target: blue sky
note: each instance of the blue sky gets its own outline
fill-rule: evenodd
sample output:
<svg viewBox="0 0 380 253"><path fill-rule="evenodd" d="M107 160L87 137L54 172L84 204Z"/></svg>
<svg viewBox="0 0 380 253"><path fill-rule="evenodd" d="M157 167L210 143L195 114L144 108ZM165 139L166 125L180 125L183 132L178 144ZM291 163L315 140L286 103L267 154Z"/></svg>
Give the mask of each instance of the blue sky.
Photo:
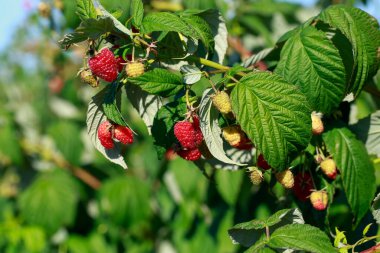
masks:
<svg viewBox="0 0 380 253"><path fill-rule="evenodd" d="M1 6L3 10L0 16L0 51L4 49L10 42L13 36L13 33L17 27L21 25L25 20L25 18L29 15L31 11L35 11L38 4L40 0L0 0ZM362 5L359 7L375 16L380 21L380 0L368 0L369 4L367 7ZM300 3L306 6L312 6L317 0L283 0L283 1Z"/></svg>

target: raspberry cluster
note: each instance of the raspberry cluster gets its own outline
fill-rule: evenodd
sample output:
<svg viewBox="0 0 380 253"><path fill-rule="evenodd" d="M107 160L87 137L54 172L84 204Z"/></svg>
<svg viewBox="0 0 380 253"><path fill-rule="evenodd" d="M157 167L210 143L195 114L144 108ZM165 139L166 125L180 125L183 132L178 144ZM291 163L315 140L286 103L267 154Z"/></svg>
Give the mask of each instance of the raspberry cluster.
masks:
<svg viewBox="0 0 380 253"><path fill-rule="evenodd" d="M102 146L107 149L111 149L114 148L114 143L115 141L119 142L123 144L132 144L134 140L133 133L131 129L125 126L117 125L119 124L114 124L107 120L106 120L99 125L97 133L98 138Z"/></svg>
<svg viewBox="0 0 380 253"><path fill-rule="evenodd" d="M199 119L196 115L192 117L192 122L188 121L181 121L176 123L174 127L174 134L181 145L181 149L177 152L179 156L187 160L194 161L200 159L201 153L199 147L202 143L203 139L203 135L201 131L199 123Z"/></svg>

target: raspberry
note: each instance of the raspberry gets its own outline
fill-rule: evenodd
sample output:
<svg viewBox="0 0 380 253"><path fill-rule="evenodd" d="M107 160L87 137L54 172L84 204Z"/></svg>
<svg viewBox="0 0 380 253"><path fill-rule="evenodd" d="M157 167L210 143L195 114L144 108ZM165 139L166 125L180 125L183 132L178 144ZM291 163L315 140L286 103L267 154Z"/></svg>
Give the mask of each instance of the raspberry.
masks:
<svg viewBox="0 0 380 253"><path fill-rule="evenodd" d="M238 126L227 126L222 129L222 135L225 140L232 146L238 145L243 139L244 137L240 127Z"/></svg>
<svg viewBox="0 0 380 253"><path fill-rule="evenodd" d="M114 128L114 138L119 141L123 144L132 144L134 140L133 135L133 133L131 129L127 127L119 125L115 125Z"/></svg>
<svg viewBox="0 0 380 253"><path fill-rule="evenodd" d="M312 133L315 135L320 135L324 130L324 126L322 121L321 116L320 114L313 112L311 116L312 122Z"/></svg>
<svg viewBox="0 0 380 253"><path fill-rule="evenodd" d="M126 65L126 72L128 77L137 77L143 74L144 74L145 69L144 68L144 64L140 62L131 62Z"/></svg>
<svg viewBox="0 0 380 253"><path fill-rule="evenodd" d="M269 170L271 167L264 158L262 154L260 154L257 159L257 167L261 168L265 170Z"/></svg>
<svg viewBox="0 0 380 253"><path fill-rule="evenodd" d="M126 61L121 57L117 57L115 58L116 60L119 74L121 72L122 72L123 69L125 65Z"/></svg>
<svg viewBox="0 0 380 253"><path fill-rule="evenodd" d="M109 121L104 121L99 125L97 133L98 138L102 146L107 149L111 149L114 147L114 143L112 137L113 126L112 125Z"/></svg>
<svg viewBox="0 0 380 253"><path fill-rule="evenodd" d="M334 160L330 158L327 158L320 163L320 167L323 173L329 178L333 180L336 178L337 172L336 164Z"/></svg>
<svg viewBox="0 0 380 253"><path fill-rule="evenodd" d="M306 172L302 173L301 171L294 176L294 181L293 192L294 194L300 201L305 202L310 195L312 188L313 190L313 186L312 179L310 173Z"/></svg>
<svg viewBox="0 0 380 253"><path fill-rule="evenodd" d="M191 161L195 161L201 158L201 153L199 149L197 148L193 149L186 150L182 149L177 152L178 155L187 160Z"/></svg>
<svg viewBox="0 0 380 253"><path fill-rule="evenodd" d="M41 1L38 5L38 9L40 16L41 16L45 18L49 18L51 14L51 7L48 3L42 2Z"/></svg>
<svg viewBox="0 0 380 253"><path fill-rule="evenodd" d="M283 171L275 174L276 178L280 184L282 184L285 188L289 189L293 187L294 185L294 177L292 172L288 169L288 170Z"/></svg>
<svg viewBox="0 0 380 253"><path fill-rule="evenodd" d="M214 95L212 96L212 100L213 104L221 113L226 114L227 114L233 111L232 110L230 99L228 94L224 91L219 91Z"/></svg>
<svg viewBox="0 0 380 253"><path fill-rule="evenodd" d="M202 143L203 139L203 135L200 129L199 125L199 121L197 117L193 117L193 123L186 121L177 122L174 127L174 133L176 137L180 143L183 148L190 149L194 149L196 148Z"/></svg>
<svg viewBox="0 0 380 253"><path fill-rule="evenodd" d="M249 167L250 175L250 179L252 183L252 184L256 185L260 185L263 180L263 175L261 171L256 167L251 167L250 169Z"/></svg>
<svg viewBox="0 0 380 253"><path fill-rule="evenodd" d="M311 193L310 198L311 203L316 210L321 211L326 209L328 202L328 196L326 192L324 191L315 191Z"/></svg>
<svg viewBox="0 0 380 253"><path fill-rule="evenodd" d="M99 83L97 79L92 73L91 71L87 70L82 70L84 71L80 71L80 77L82 82L90 85L90 86L95 88L98 87Z"/></svg>
<svg viewBox="0 0 380 253"><path fill-rule="evenodd" d="M89 66L93 74L106 81L109 82L116 80L118 73L118 64L115 58L113 53L107 48L104 48L101 52L94 56L89 59Z"/></svg>

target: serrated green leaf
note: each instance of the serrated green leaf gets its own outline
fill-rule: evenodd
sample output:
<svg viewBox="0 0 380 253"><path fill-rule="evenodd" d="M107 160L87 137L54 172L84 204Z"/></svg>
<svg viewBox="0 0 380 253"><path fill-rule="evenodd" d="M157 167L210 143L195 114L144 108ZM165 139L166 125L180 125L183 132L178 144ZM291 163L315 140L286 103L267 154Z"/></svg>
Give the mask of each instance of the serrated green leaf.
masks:
<svg viewBox="0 0 380 253"><path fill-rule="evenodd" d="M131 36L132 32L127 28L116 18L111 14L98 2L97 4L103 16L104 16L111 19L115 30L119 31L120 32L125 35ZM128 3L124 3L127 5L126 8L128 5Z"/></svg>
<svg viewBox="0 0 380 253"><path fill-rule="evenodd" d="M113 224L117 224L121 226L131 227L147 221L147 220L151 214L151 209L149 203L150 191L147 183L140 180L134 177L122 177L120 178L116 178L106 181L99 190L98 201L101 216L105 219L109 219Z"/></svg>
<svg viewBox="0 0 380 253"><path fill-rule="evenodd" d="M275 74L271 74L267 72L254 72L243 77L232 91L231 96L232 107L237 119L243 130L254 143L257 148L263 153L268 163L274 168L281 170L286 169L293 155L307 146L311 137L311 110L305 97L297 87L288 83L279 76Z"/></svg>
<svg viewBox="0 0 380 253"><path fill-rule="evenodd" d="M180 17L173 13L165 12L156 12L154 13L150 13L144 17L142 24L142 32L146 33L150 33L154 31L170 32L174 31L182 34L186 36L193 37L195 36L194 30L190 27L183 21L182 21Z"/></svg>
<svg viewBox="0 0 380 253"><path fill-rule="evenodd" d="M140 87L134 85L130 85L126 87L126 93L129 100L134 108L135 108L147 127L149 133L150 135L153 122L154 118L157 112L162 105L162 100L160 96L152 95L147 92L143 91Z"/></svg>
<svg viewBox="0 0 380 253"><path fill-rule="evenodd" d="M202 75L202 71L196 67L191 65L183 65L185 66L181 66L180 71L181 69L181 73L183 73L183 82L186 84L193 84L197 82L201 79Z"/></svg>
<svg viewBox="0 0 380 253"><path fill-rule="evenodd" d="M186 103L181 103L177 101L174 101L163 106L159 109L154 119L152 129L151 129L154 142L158 155L159 159L161 159L165 153L167 149L171 147L176 141L174 134L174 130L173 130L175 122L182 120L185 116L187 105L186 107Z"/></svg>
<svg viewBox="0 0 380 253"><path fill-rule="evenodd" d="M132 0L131 5L131 11L132 21L133 25L137 27L138 28L141 26L143 18L144 11L143 4L141 0Z"/></svg>
<svg viewBox="0 0 380 253"><path fill-rule="evenodd" d="M174 95L179 91L184 88L181 76L169 71L165 69L156 68L152 70L147 72L142 75L137 77L132 78L128 78L128 81L138 86L149 93L159 95L164 97L168 97Z"/></svg>
<svg viewBox="0 0 380 253"><path fill-rule="evenodd" d="M192 38L198 39L203 42L204 46L208 49L213 46L214 39L213 38L211 29L207 22L202 18L198 16L194 15L182 15L181 18L185 23L193 29L193 34Z"/></svg>
<svg viewBox="0 0 380 253"><path fill-rule="evenodd" d="M107 33L110 33L116 36L121 37L125 37L126 33L128 35L125 30L117 27L116 28L114 19L110 17L105 17L103 16L96 19L91 18L83 21L80 25L73 33L67 34L59 41L60 46L67 49L71 44L78 43L84 41L88 39L96 40L101 36Z"/></svg>
<svg viewBox="0 0 380 253"><path fill-rule="evenodd" d="M284 209L278 211L267 219L265 220L260 220L256 219L251 221L238 224L234 225L228 232L233 242L238 243L246 247L250 247L255 244L255 245L260 244L259 240L265 232L265 227L268 226L272 230L285 225L290 224L305 224L301 212L297 209Z"/></svg>
<svg viewBox="0 0 380 253"><path fill-rule="evenodd" d="M340 29L345 36L349 39L353 47L355 62L355 70L351 78L351 83L347 93L353 92L356 97L360 92L367 79L376 73L380 59L377 55L377 51L380 46L380 36L379 25L375 18L374 18L362 10L352 7L339 5L335 5L328 8L321 13L319 17L321 20L336 28Z"/></svg>
<svg viewBox="0 0 380 253"><path fill-rule="evenodd" d="M347 240L345 235L343 231L339 231L339 229L337 228L335 228L336 236L335 234L334 245L335 247L339 248L339 247L347 244ZM346 251L347 253L347 250Z"/></svg>
<svg viewBox="0 0 380 253"><path fill-rule="evenodd" d="M20 206L21 215L28 223L43 227L47 233L52 234L58 230L62 226L66 226L71 225L75 218L76 212L76 206L79 199L78 190L78 186L71 176L59 169L43 173L23 192L18 200L19 208Z"/></svg>
<svg viewBox="0 0 380 253"><path fill-rule="evenodd" d="M262 60L271 53L274 49L275 48L266 48L246 59L242 64L242 66L246 67L246 68L257 63Z"/></svg>
<svg viewBox="0 0 380 253"><path fill-rule="evenodd" d="M122 115L120 110L121 106L121 92L120 87L121 89L122 84L118 82L113 82L113 83L108 86L107 86L102 107L103 105L103 111L108 120L110 120L121 126L127 126L127 124Z"/></svg>
<svg viewBox="0 0 380 253"><path fill-rule="evenodd" d="M115 143L114 148L110 149L105 149L101 144L97 136L97 131L100 124L107 119L106 115L104 114L103 107L104 97L108 90L107 86L100 92L91 99L88 106L86 123L87 125L87 131L91 141L95 148L105 157L112 162L119 165L125 169L129 168L125 162L124 158L121 154L121 148L119 143Z"/></svg>
<svg viewBox="0 0 380 253"><path fill-rule="evenodd" d="M380 157L380 109L367 117L360 120L355 124L350 126L350 129L354 132L358 139L362 141L365 145L369 154L374 154Z"/></svg>
<svg viewBox="0 0 380 253"><path fill-rule="evenodd" d="M329 152L333 157L341 174L343 182L343 186L352 211L356 218L355 224L359 223L369 209L370 205L375 193L375 179L374 168L363 143L356 139L353 133L348 128L342 127L338 127L323 133L323 139Z"/></svg>
<svg viewBox="0 0 380 253"><path fill-rule="evenodd" d="M201 117L200 125L204 138L206 144L209 150L213 157L224 163L229 164L240 166L244 166L246 165L233 160L226 155L226 151L224 150L223 141L221 135L222 132L219 126L218 121L219 112L212 105L211 95L215 92L211 89L207 89L204 93L201 100L199 113L200 119Z"/></svg>
<svg viewBox="0 0 380 253"><path fill-rule="evenodd" d="M278 74L282 76L291 83L298 85L306 96L313 110L325 113L329 113L340 104L344 97L346 88L345 82L346 80L344 65L338 50L322 31L318 31L315 27L309 26L301 30L290 38L285 44L281 52L280 60L275 71Z"/></svg>
<svg viewBox="0 0 380 253"><path fill-rule="evenodd" d="M92 0L76 0L77 7L77 11L76 12L79 17L82 21L86 19L92 18L96 20L97 16L96 10L93 4Z"/></svg>
<svg viewBox="0 0 380 253"><path fill-rule="evenodd" d="M279 228L272 233L269 240L268 245L273 248L287 249L304 250L308 252L317 253L331 253L338 252L338 250L332 246L329 239L326 234L317 228L307 224L290 224Z"/></svg>

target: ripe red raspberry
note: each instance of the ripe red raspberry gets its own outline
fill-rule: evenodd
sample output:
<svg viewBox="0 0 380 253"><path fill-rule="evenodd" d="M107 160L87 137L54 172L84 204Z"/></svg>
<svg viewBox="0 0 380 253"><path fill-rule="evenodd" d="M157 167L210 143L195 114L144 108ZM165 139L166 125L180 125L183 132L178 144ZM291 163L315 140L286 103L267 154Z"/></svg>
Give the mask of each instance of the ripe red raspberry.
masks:
<svg viewBox="0 0 380 253"><path fill-rule="evenodd" d="M114 138L119 141L123 144L132 144L134 140L133 133L131 129L127 127L119 125L115 125L114 128Z"/></svg>
<svg viewBox="0 0 380 253"><path fill-rule="evenodd" d="M271 167L264 158L262 154L261 153L258 157L257 162L257 167L261 168L265 170L269 170Z"/></svg>
<svg viewBox="0 0 380 253"><path fill-rule="evenodd" d="M107 48L105 48L102 50L96 55L90 58L88 62L91 70L94 75L99 77L108 82L112 82L113 81L117 78L118 72L118 64L115 58L113 53Z"/></svg>
<svg viewBox="0 0 380 253"><path fill-rule="evenodd" d="M295 175L294 180L293 192L297 199L298 199L303 202L307 201L307 200L310 195L312 191L313 187L312 179L310 173L306 172L299 172Z"/></svg>
<svg viewBox="0 0 380 253"><path fill-rule="evenodd" d="M112 125L109 121L104 121L99 125L97 133L98 138L102 146L107 149L111 149L114 147L114 143L112 137L113 126Z"/></svg>
<svg viewBox="0 0 380 253"><path fill-rule="evenodd" d="M187 160L191 161L195 161L201 158L201 153L199 149L197 148L193 149L186 150L182 149L177 152L178 155Z"/></svg>
<svg viewBox="0 0 380 253"><path fill-rule="evenodd" d="M121 56L119 57L114 58L116 59L118 71L119 73L122 72L123 69L125 65L126 62Z"/></svg>
<svg viewBox="0 0 380 253"><path fill-rule="evenodd" d="M203 135L200 129L199 124L199 119L195 117L194 116L193 121L194 122L185 121L177 122L174 127L174 133L176 137L180 143L183 148L190 149L194 149L196 148L202 143L203 139Z"/></svg>

